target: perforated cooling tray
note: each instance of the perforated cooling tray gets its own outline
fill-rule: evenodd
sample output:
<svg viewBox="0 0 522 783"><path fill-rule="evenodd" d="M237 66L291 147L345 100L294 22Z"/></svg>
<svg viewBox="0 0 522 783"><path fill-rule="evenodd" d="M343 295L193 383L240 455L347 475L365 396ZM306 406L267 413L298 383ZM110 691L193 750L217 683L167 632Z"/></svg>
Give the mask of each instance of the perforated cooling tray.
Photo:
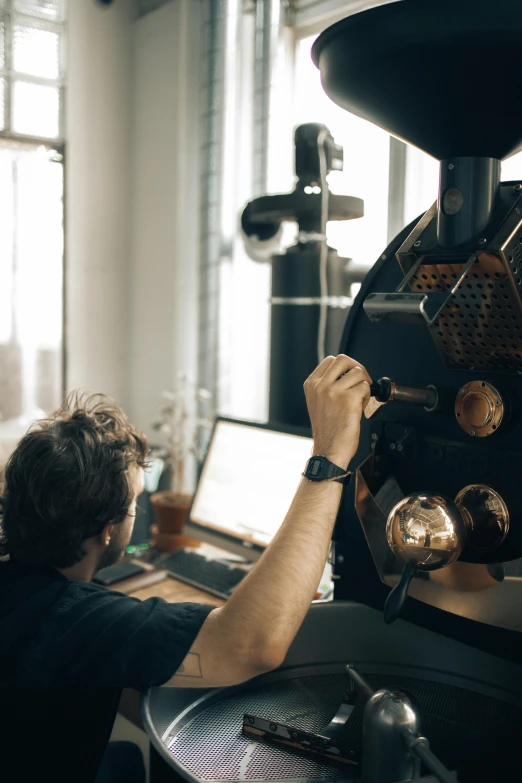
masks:
<svg viewBox="0 0 522 783"><path fill-rule="evenodd" d="M347 675L340 673L288 677L288 672L285 679L236 693L225 691L205 696L174 721L164 734L163 741L178 764L196 779L207 782L226 781L329 781L353 783L359 778L344 767L326 763L313 756L288 750L245 737L241 730L243 714L249 712L317 732L321 731L333 717L349 684ZM366 677L376 689L386 685L399 687L408 692L420 706L423 717L423 730L429 738L432 749L454 769L457 761L461 771L460 781L484 779L501 781L501 777L475 778L477 749L481 749L480 771L487 769L484 748L495 747L508 765L511 752L518 765L518 742L510 742L505 748L507 727L517 726L522 733L522 710L492 695L469 690L469 683L460 688L454 677L448 683L439 675L432 675L436 680L410 676L366 672ZM348 728L349 743L358 759L360 753L364 699L359 698Z"/></svg>
<svg viewBox="0 0 522 783"><path fill-rule="evenodd" d="M522 315L520 311L520 291L522 287L519 267L514 263L520 252L518 242L508 257L517 284L515 288L508 276L498 273L490 274L478 261L470 270L457 291L430 330L443 358L451 368L495 372L522 373ZM412 279L411 290L428 293L435 289L445 291L457 277L451 266L425 265Z"/></svg>

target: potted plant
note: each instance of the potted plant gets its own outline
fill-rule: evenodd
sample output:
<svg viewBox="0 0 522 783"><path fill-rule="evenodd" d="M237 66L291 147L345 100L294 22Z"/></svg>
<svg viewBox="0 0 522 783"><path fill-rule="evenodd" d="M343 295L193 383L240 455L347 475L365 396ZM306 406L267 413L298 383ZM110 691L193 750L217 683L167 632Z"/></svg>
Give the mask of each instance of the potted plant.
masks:
<svg viewBox="0 0 522 783"><path fill-rule="evenodd" d="M171 391L163 391L162 396L163 402L160 408L158 417L152 426L162 437L165 445L156 450L156 455L163 461L165 469L170 477L170 490L153 493L151 500L155 521L151 529L154 545L162 551L169 551L187 543L180 540L182 530L190 508L192 496L187 490L189 466L196 461L201 461L213 421L211 413L212 395L207 390L199 388L187 373L181 372L178 376L176 387Z"/></svg>

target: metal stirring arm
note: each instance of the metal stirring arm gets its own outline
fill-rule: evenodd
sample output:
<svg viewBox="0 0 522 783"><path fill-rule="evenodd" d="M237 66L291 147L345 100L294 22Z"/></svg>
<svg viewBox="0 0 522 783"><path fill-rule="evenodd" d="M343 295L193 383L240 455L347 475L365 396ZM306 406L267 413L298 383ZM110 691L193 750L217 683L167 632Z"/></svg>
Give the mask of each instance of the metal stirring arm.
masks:
<svg viewBox="0 0 522 783"><path fill-rule="evenodd" d="M439 783L458 783L454 773L450 772L430 750L428 740L419 733L419 718L407 696L399 690L383 689L375 692L350 663L345 669L355 685L367 699L363 722L363 750L361 764L361 783L401 783L430 780L420 776L420 763L424 764Z"/></svg>

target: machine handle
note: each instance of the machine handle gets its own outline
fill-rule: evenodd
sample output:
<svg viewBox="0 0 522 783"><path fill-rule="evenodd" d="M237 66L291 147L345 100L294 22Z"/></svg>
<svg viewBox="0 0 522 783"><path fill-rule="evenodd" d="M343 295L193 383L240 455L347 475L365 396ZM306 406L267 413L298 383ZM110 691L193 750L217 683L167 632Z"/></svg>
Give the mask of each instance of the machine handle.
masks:
<svg viewBox="0 0 522 783"><path fill-rule="evenodd" d="M411 739L406 736L406 744L411 755L417 757L426 767L440 783L456 783L456 778L454 774L450 772L430 749L428 740L422 736L412 736Z"/></svg>
<svg viewBox="0 0 522 783"><path fill-rule="evenodd" d="M384 617L385 623L389 624L395 621L399 616L406 600L410 583L415 574L415 565L412 563L407 563L404 568L400 581L391 591L388 595L385 603L384 612Z"/></svg>
<svg viewBox="0 0 522 783"><path fill-rule="evenodd" d="M388 378L384 377L372 383L370 389L371 396L381 403L391 402L392 401L420 405L431 411L437 407L438 401L438 393L436 388L432 386L421 388L397 385L394 381Z"/></svg>
<svg viewBox="0 0 522 783"><path fill-rule="evenodd" d="M375 692L372 688L360 674L356 670L353 663L346 666L346 672L350 677L352 681L357 687L362 694L368 699L369 699L373 696Z"/></svg>
<svg viewBox="0 0 522 783"><path fill-rule="evenodd" d="M370 389L371 396L376 398L377 401L382 402L387 402L390 398L392 390L392 382L387 378L383 378L379 380L372 383Z"/></svg>

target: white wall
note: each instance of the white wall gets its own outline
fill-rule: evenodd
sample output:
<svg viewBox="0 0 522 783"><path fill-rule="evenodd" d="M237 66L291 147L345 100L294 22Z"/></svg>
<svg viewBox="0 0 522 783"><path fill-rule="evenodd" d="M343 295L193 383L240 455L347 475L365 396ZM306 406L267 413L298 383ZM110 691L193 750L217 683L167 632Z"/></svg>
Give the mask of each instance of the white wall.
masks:
<svg viewBox="0 0 522 783"><path fill-rule="evenodd" d="M69 74L66 107L67 137L67 387L106 392L120 401L136 424L147 432L158 411L161 391L173 387L179 369L196 375L199 242L199 175L198 164L200 120L199 90L200 30L199 25L200 3L193 0L175 0L137 20L130 0L105 7L90 0L69 0Z"/></svg>
<svg viewBox="0 0 522 783"><path fill-rule="evenodd" d="M199 250L198 227L198 189L199 179L198 160L200 120L199 89L199 3L192 0L175 0L135 22L134 28L132 118L130 258L131 270L128 384L128 408L133 421L150 434L150 424L156 416L162 390L172 388L179 369L196 374L197 315Z"/></svg>
<svg viewBox="0 0 522 783"><path fill-rule="evenodd" d="M67 315L67 387L109 393L125 406L128 401L125 372L127 348L129 249L129 188L131 69L133 6L132 2L116 2L106 7L91 0L69 0L68 47L68 91L66 103L67 169L66 311Z"/></svg>

